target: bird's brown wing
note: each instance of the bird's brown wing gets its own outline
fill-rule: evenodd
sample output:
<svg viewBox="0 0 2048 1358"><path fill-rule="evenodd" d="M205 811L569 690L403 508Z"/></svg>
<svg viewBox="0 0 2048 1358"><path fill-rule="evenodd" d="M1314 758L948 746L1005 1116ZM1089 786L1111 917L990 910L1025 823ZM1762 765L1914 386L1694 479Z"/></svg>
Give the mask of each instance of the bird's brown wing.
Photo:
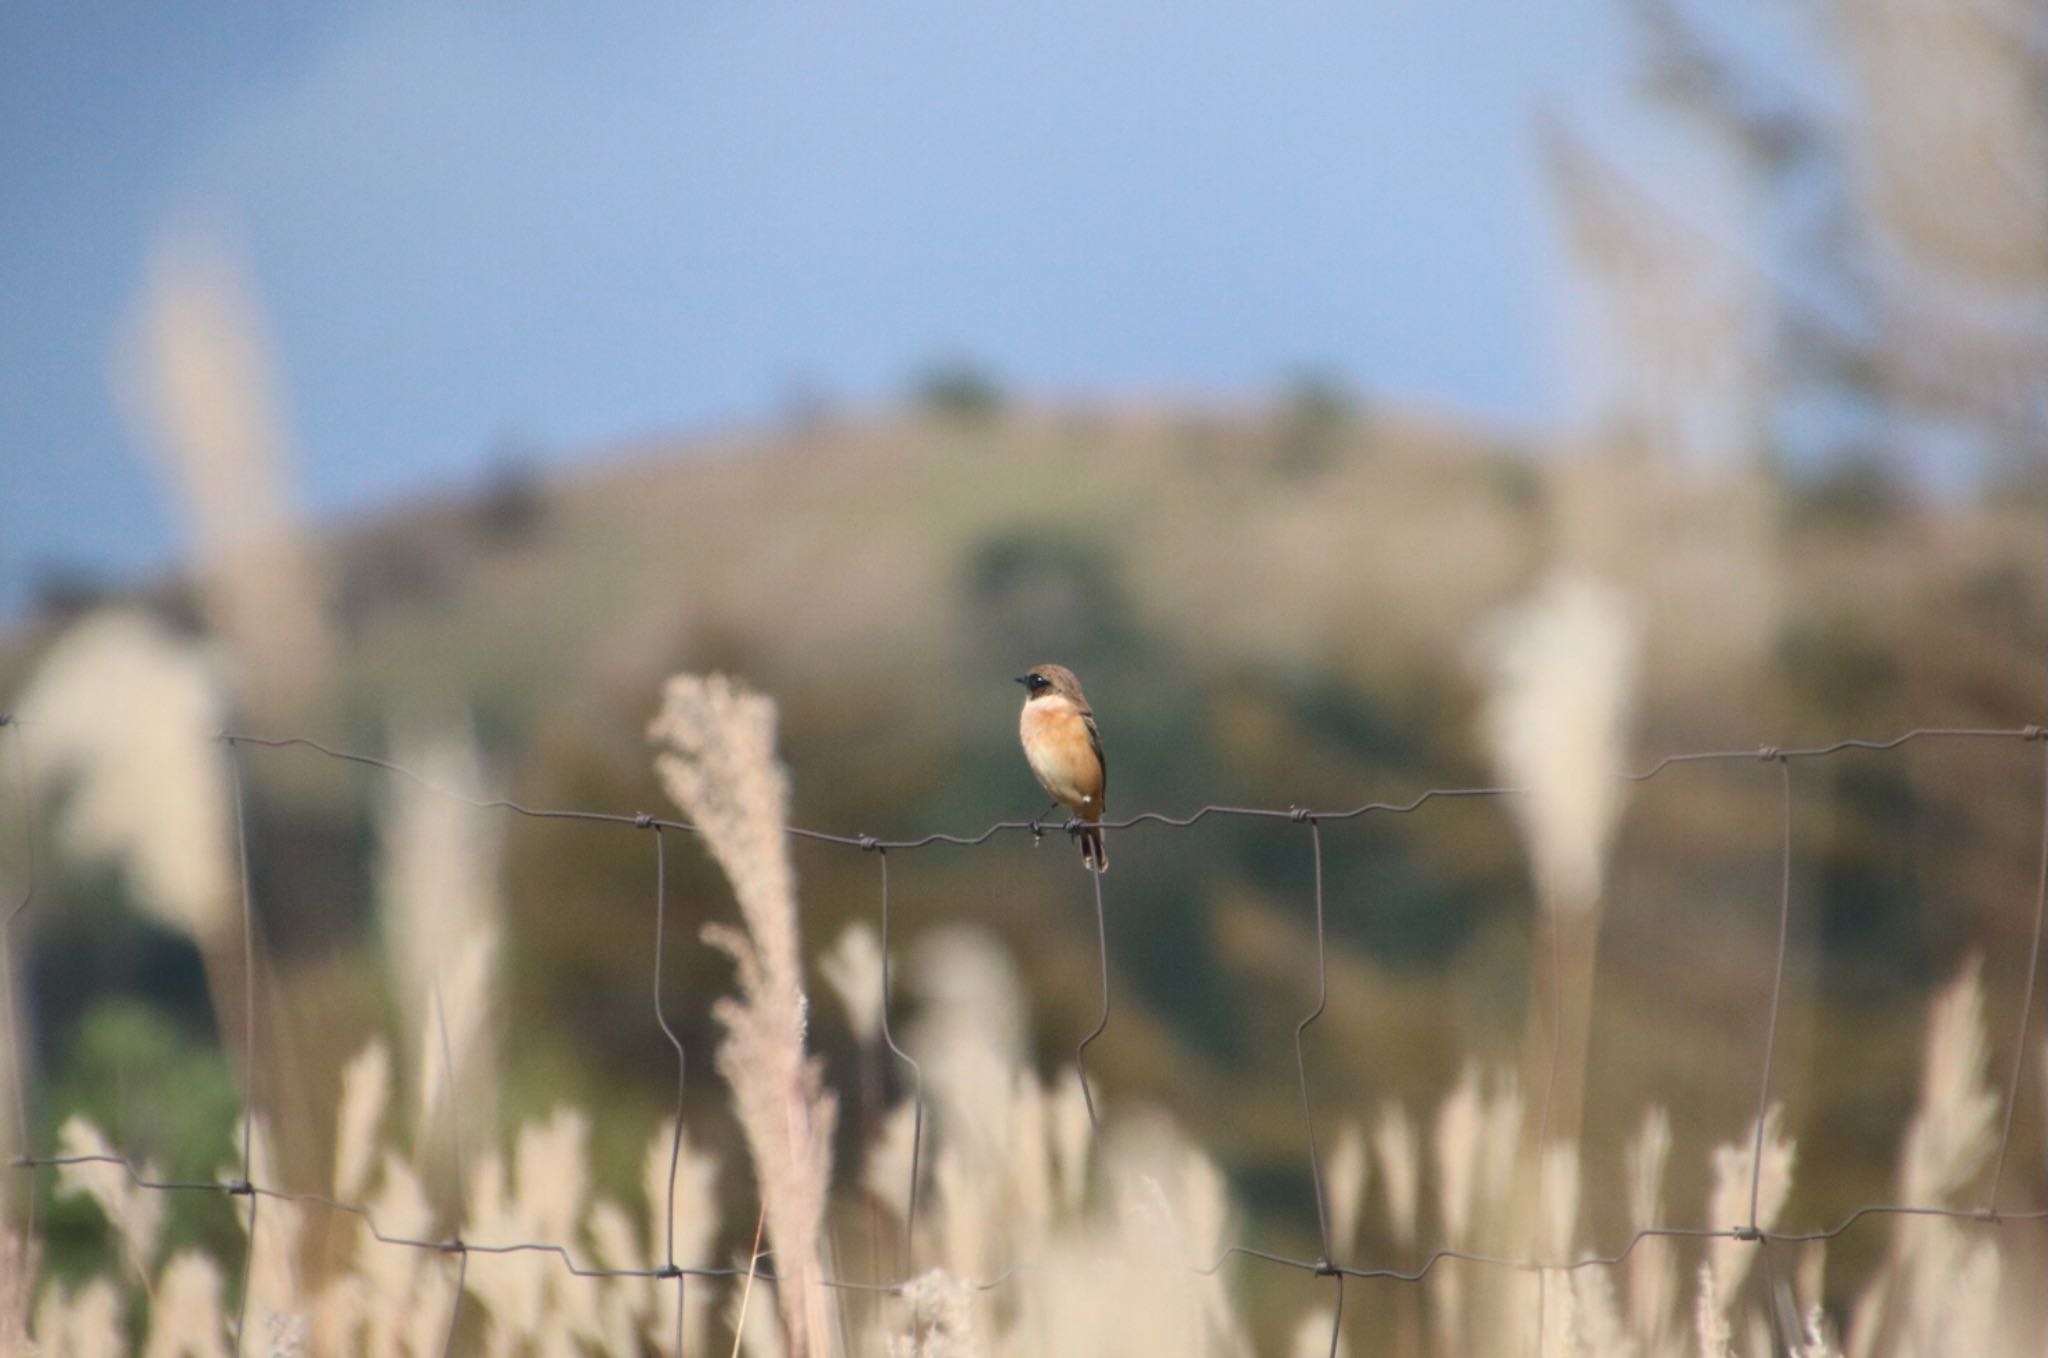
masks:
<svg viewBox="0 0 2048 1358"><path fill-rule="evenodd" d="M1096 798L1097 820L1106 812L1107 765L1098 726L1091 711L1083 711L1081 715L1089 736L1090 744L1100 772L1101 783Z"/></svg>

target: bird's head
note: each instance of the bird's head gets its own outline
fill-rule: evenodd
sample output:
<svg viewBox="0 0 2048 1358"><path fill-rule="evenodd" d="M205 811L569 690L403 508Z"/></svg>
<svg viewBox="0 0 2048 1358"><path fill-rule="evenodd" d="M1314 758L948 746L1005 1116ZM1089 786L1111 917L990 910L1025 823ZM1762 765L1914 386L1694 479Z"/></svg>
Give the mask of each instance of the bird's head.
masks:
<svg viewBox="0 0 2048 1358"><path fill-rule="evenodd" d="M1064 696L1078 703L1082 701L1080 684L1072 671L1063 666L1055 664L1040 664L1014 680L1026 688L1028 702L1052 695Z"/></svg>

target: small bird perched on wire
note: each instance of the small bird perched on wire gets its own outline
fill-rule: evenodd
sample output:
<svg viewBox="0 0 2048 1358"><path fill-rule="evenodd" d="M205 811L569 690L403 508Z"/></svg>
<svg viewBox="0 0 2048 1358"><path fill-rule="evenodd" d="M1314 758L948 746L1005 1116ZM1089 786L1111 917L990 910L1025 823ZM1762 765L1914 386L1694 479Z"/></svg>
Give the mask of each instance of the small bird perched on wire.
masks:
<svg viewBox="0 0 2048 1358"><path fill-rule="evenodd" d="M1097 723L1076 676L1061 664L1041 664L1015 678L1027 691L1020 719L1020 738L1032 773L1048 794L1082 823L1077 833L1085 866L1100 873L1109 867L1099 822L1105 812L1106 764Z"/></svg>

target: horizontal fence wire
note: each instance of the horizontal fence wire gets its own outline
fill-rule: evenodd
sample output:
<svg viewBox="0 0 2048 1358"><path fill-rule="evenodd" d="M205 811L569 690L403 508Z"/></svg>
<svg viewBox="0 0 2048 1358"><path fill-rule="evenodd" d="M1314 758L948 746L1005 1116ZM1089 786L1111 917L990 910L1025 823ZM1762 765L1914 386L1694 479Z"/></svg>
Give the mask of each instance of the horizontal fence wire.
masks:
<svg viewBox="0 0 2048 1358"><path fill-rule="evenodd" d="M772 1250L756 1248L744 1265L680 1264L675 1260L675 1188L688 1070L685 1047L663 1004L662 982L668 931L666 832L696 833L690 822L640 813L537 807L509 799L471 797L387 759L340 749L306 737L221 732L235 802L246 1022L239 1178L174 1180L149 1177L125 1154L18 1154L11 1164L27 1172L83 1164L116 1165L139 1189L248 1198L250 1213L235 1351L243 1350L257 1202L267 1200L317 1207L358 1219L376 1242L452 1257L456 1264L442 1352L453 1352L469 1255L550 1254L575 1277L673 1280L678 1285L676 1350L680 1353L686 1280L777 1279ZM540 820L585 822L652 832L654 912L653 1009L655 1022L676 1055L676 1108L660 1254L644 1268L592 1267L580 1261L569 1242L424 1238L383 1231L365 1204L255 1183L252 1134L257 1107L256 936L248 857L242 750L302 751L392 774L466 806ZM1330 809L1205 804L1183 815L1150 812L1100 824L1104 831L1189 828L1211 818L1258 818L1304 826L1312 862L1313 1006L1294 1027L1294 1054L1319 1253L1307 1259L1244 1245L1228 1245L1214 1258L1175 1261L1196 1275L1213 1276L1233 1260L1247 1260L1328 1278L1333 1286L1330 1353L1338 1352L1347 1279L1419 1283L1450 1263L1545 1274L1621 1264L1647 1239L1732 1240L1764 1247L1834 1240L1868 1218L1927 1217L1987 1225L2048 1220L2048 1206L2007 1209L1999 1204L2038 981L2044 922L2048 922L2048 727L1918 727L1887 738L1670 754L1619 778L1644 784L1682 766L1749 761L1777 768L1779 789L1779 883L1775 958L1758 1080L1748 1221L1719 1227L1655 1225L1635 1230L1616 1248L1555 1258L1516 1257L1448 1247L1430 1250L1410 1269L1345 1262L1334 1257L1305 1041L1329 1004L1321 824L1377 815L1410 815L1442 801L1521 796L1521 788L1502 786L1432 788L1401 802L1377 801ZM1859 1206L1830 1225L1793 1230L1763 1228L1758 1221L1764 1119L1769 1107L1792 902L1794 764L1854 752L1888 752L1935 740L2043 743L2042 831L2027 966L1991 1182L1980 1208L1882 1202ZM824 1277L823 1286L847 1292L902 1294L910 1283L919 1221L925 1115L923 1073L888 1025L890 895L889 854L943 847L974 849L1002 835L1078 831L1076 821L1005 820L971 834L933 833L897 840L785 826L790 836L876 855L879 865L883 1040L911 1077L913 1128L901 1276L890 1282ZM22 1032L13 972L14 933L37 898L36 810L25 724L0 713L0 728L10 733L24 849L21 892L0 924L0 983L8 986L3 1013ZM1101 873L1089 872L1100 980L1100 1017L1075 1048L1077 1075L1092 1126L1101 1121L1086 1067L1087 1047L1105 1032L1110 1017L1111 979ZM14 1061L13 1104L22 1147L32 1145L22 1062ZM985 1293L1030 1274L1037 1265L1027 1258L967 1285ZM450 1127L458 1161L461 1129Z"/></svg>

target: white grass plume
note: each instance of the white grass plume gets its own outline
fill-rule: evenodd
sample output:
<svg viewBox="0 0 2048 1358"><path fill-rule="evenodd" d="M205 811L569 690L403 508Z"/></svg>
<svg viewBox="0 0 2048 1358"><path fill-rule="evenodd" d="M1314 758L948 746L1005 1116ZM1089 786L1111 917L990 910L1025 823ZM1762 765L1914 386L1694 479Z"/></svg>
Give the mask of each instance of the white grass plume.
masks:
<svg viewBox="0 0 2048 1358"><path fill-rule="evenodd" d="M224 1358L228 1352L227 1323L223 1308L224 1281L219 1266L209 1257L195 1251L183 1250L168 1259L157 1282L149 1311L149 1330L141 1358Z"/></svg>
<svg viewBox="0 0 2048 1358"><path fill-rule="evenodd" d="M1663 1184L1672 1140L1669 1112L1663 1105L1654 1105L1646 1110L1637 1134L1625 1151L1628 1211L1632 1228L1639 1231L1658 1225L1662 1207Z"/></svg>
<svg viewBox="0 0 2048 1358"><path fill-rule="evenodd" d="M1331 1239L1329 1245L1335 1261L1347 1260L1354 1251L1368 1179L1369 1156L1364 1131L1357 1122L1348 1120L1339 1127L1325 1163L1324 1176Z"/></svg>
<svg viewBox="0 0 2048 1358"><path fill-rule="evenodd" d="M937 1145L933 1154L931 1218L943 1267L964 1276L979 1276L990 1271L998 1238L995 1226L1002 1218L1003 1200L998 1188L980 1168L983 1157L948 1141Z"/></svg>
<svg viewBox="0 0 2048 1358"><path fill-rule="evenodd" d="M38 1354L63 1355L67 1358L121 1358L129 1352L123 1324L121 1296L111 1282L95 1276L72 1293L59 1282L49 1285L36 1307L34 1327Z"/></svg>
<svg viewBox="0 0 2048 1358"><path fill-rule="evenodd" d="M1051 1098L1030 1069L1012 1071L1007 1162L1007 1185L1011 1236L1021 1250L1036 1249L1052 1226L1057 1212L1053 1164Z"/></svg>
<svg viewBox="0 0 2048 1358"><path fill-rule="evenodd" d="M880 1121L877 1131L867 1148L862 1177L863 1186L902 1222L908 1217L917 1110L912 1100L906 1098L888 1111Z"/></svg>
<svg viewBox="0 0 2048 1358"><path fill-rule="evenodd" d="M646 1325L657 1280L639 1276L619 1276L607 1280L600 1300L600 1351L606 1353L639 1353L647 1341ZM651 1253L644 1250L631 1216L618 1202L601 1198L592 1204L587 1223L595 1261L601 1269L624 1271L645 1269ZM664 1280L659 1284L670 1296L671 1336L673 1332L673 1299L677 1284Z"/></svg>
<svg viewBox="0 0 2048 1358"><path fill-rule="evenodd" d="M74 626L49 648L19 702L19 713L35 737L30 747L39 773L71 783L56 826L67 849L81 856L111 859L120 866L138 904L156 920L204 944L235 922L238 894L233 804L226 750L214 739L223 722L222 686L212 654L138 612L116 611L94 614Z"/></svg>
<svg viewBox="0 0 2048 1358"><path fill-rule="evenodd" d="M705 939L734 956L740 994L720 1001L714 1011L727 1032L716 1061L732 1088L761 1191L779 1282L775 1290L793 1355L806 1358L829 1353L833 1339L818 1243L829 1189L831 1141L837 1102L824 1088L819 1063L805 1054L807 997L803 986L795 883L784 830L789 797L786 775L775 759L775 710L772 702L720 676L671 678L648 734L663 747L655 765L669 794L692 820L733 888L746 930L707 925Z"/></svg>
<svg viewBox="0 0 2048 1358"><path fill-rule="evenodd" d="M1061 1205L1068 1214L1078 1215L1082 1209L1088 1185L1094 1134L1093 1122L1089 1115L1078 1071L1068 1068L1060 1072L1049 1084L1049 1121L1053 1156Z"/></svg>
<svg viewBox="0 0 2048 1358"><path fill-rule="evenodd" d="M1467 1063L1457 1083L1438 1109L1433 1139L1438 1188L1438 1214L1446 1235L1446 1243L1455 1246L1468 1241L1484 1126L1484 1110L1478 1065Z"/></svg>
<svg viewBox="0 0 2048 1358"><path fill-rule="evenodd" d="M1728 1291L1718 1281L1713 1264L1704 1262L1700 1265L1694 1312L1695 1339L1699 1358L1733 1358L1732 1333L1727 1314L1731 1299Z"/></svg>
<svg viewBox="0 0 2048 1358"><path fill-rule="evenodd" d="M441 981L419 1033L419 1107L414 1154L422 1166L443 1165L450 1174L460 1158L456 1141L467 1147L495 1118L496 1076L491 994L498 940L494 930L481 930L471 934L444 965Z"/></svg>
<svg viewBox="0 0 2048 1358"><path fill-rule="evenodd" d="M865 921L857 921L843 930L833 948L819 960L819 971L838 998L848 1018L849 1027L857 1041L868 1047L879 1041L886 998L883 993L883 960L876 930Z"/></svg>
<svg viewBox="0 0 2048 1358"><path fill-rule="evenodd" d="M1336 1318L1332 1308L1315 1308L1303 1314L1294 1327L1288 1351L1292 1358L1329 1358L1332 1352L1331 1339L1331 1328ZM1335 1351L1340 1356L1349 1353L1340 1336Z"/></svg>
<svg viewBox="0 0 2048 1358"><path fill-rule="evenodd" d="M1388 1222L1395 1239L1405 1248L1413 1246L1416 1236L1420 1174L1420 1157L1415 1130L1403 1104L1390 1102L1383 1105L1373 1131L1372 1140L1386 1194Z"/></svg>
<svg viewBox="0 0 2048 1358"><path fill-rule="evenodd" d="M1971 960L1931 1004L1924 1049L1919 1102L1906 1134L1901 1160L1900 1186L1903 1203L1919 1206L1943 1206L1981 1171L1994 1147L2000 1097L1986 1079L1988 1057L1983 1018L1983 998L1979 962Z"/></svg>
<svg viewBox="0 0 2048 1358"><path fill-rule="evenodd" d="M1540 902L1560 915L1590 912L1600 899L1609 847L1624 801L1623 767L1639 662L1639 625L1632 609L1615 589L1593 580L1562 573L1553 575L1529 601L1491 623L1481 637L1492 663L1492 687L1483 715L1484 739L1505 782L1523 791L1509 802L1527 840Z"/></svg>
<svg viewBox="0 0 2048 1358"><path fill-rule="evenodd" d="M503 820L434 789L480 800L490 795L473 739L467 731L452 725L431 733L402 732L393 744L393 759L418 772L430 787L410 778L389 778L377 812L377 885L383 941L404 1026L420 1040L415 1074L421 1156L441 1151L436 1115L445 1100L459 1102L464 1129L489 1127L495 1120L498 1058L491 1018L496 946L504 924L498 879L503 851Z"/></svg>
<svg viewBox="0 0 2048 1358"><path fill-rule="evenodd" d="M1903 1202L1918 1206L1947 1206L1983 1169L1993 1149L2000 1099L1985 1077L1988 1063L1979 962L1972 958L1930 1004L1918 1103L1901 1148L1899 1181ZM2000 1265L1996 1241L1974 1238L1954 1221L1901 1218L1894 1228L1894 1244L1884 1272L1868 1289L1873 1303L1852 1328L1851 1343L1869 1349L1881 1333L1899 1353L1916 1355L1953 1352L1996 1353L2001 1334Z"/></svg>
<svg viewBox="0 0 2048 1358"><path fill-rule="evenodd" d="M160 1242L164 1217L164 1196L141 1187L122 1164L109 1162L119 1154L90 1120L75 1114L62 1123L58 1135L59 1156L74 1162L57 1166L57 1197L84 1196L91 1200L114 1229L137 1279L148 1282ZM146 1161L139 1167L141 1176L153 1180L162 1178L157 1166Z"/></svg>
<svg viewBox="0 0 2048 1358"><path fill-rule="evenodd" d="M1562 1276L1573 1297L1579 1351L1587 1358L1639 1358L1640 1351L1625 1329L1615 1297L1612 1277L1606 1268L1586 1267Z"/></svg>
<svg viewBox="0 0 2048 1358"><path fill-rule="evenodd" d="M1046 1124L1035 1081L1020 1080L1025 1043L1025 1006L1022 983L1010 954L993 935L971 926L952 925L926 931L911 950L909 976L918 1000L917 1016L904 1041L922 1069L930 1114L927 1125L936 1191L933 1196L941 1263L953 1276L982 1277L1000 1267L999 1254L1015 1250L1045 1224L1050 1212L1050 1166L1039 1179L1031 1152L1021 1145ZM1037 1153L1047 1150L1040 1134Z"/></svg>
<svg viewBox="0 0 2048 1358"><path fill-rule="evenodd" d="M1568 1274L1554 1271L1546 1271L1538 1276L1537 1283L1543 1290L1537 1309L1540 1326L1537 1349L1542 1358L1574 1358L1577 1353L1579 1321L1575 1295Z"/></svg>
<svg viewBox="0 0 2048 1358"><path fill-rule="evenodd" d="M890 1336L887 1348L888 1358L982 1358L988 1351L978 1338L972 1289L964 1279L940 1269L933 1269L910 1281L903 1293L911 1313L910 1334Z"/></svg>
<svg viewBox="0 0 2048 1358"><path fill-rule="evenodd" d="M248 1301L243 1309L249 1324L267 1329L273 1320L297 1316L303 1307L298 1264L304 1231L305 1207L300 1202L285 1198L266 1199L258 1211L253 1194L234 1198L237 1222L251 1239L248 1248ZM274 1185L283 1181L268 1124L259 1114L248 1123L249 1173L252 1184ZM217 1178L226 1182L240 1175L240 1161L217 1170ZM242 1132L238 1126L234 1146L239 1150Z"/></svg>
<svg viewBox="0 0 2048 1358"><path fill-rule="evenodd" d="M1199 1273L1219 1259L1229 1224L1228 1196L1221 1171L1162 1117L1128 1117L1115 1128L1104 1170L1114 1234L1113 1252L1124 1268L1121 1282L1109 1296L1124 1309L1117 1325L1122 1344L1107 1351L1114 1353L1158 1352L1194 1355L1235 1351L1243 1343L1218 1277Z"/></svg>
<svg viewBox="0 0 2048 1358"><path fill-rule="evenodd" d="M202 603L210 623L254 672L259 698L280 700L288 712L322 691L333 666L317 573L303 546L288 487L291 477L265 337L241 269L219 242L188 238L159 243L149 257L146 285L117 362L118 387L143 443L161 455L171 483L182 498L197 558Z"/></svg>
<svg viewBox="0 0 2048 1358"><path fill-rule="evenodd" d="M1553 1261L1564 1262L1570 1260L1575 1242L1580 1192L1580 1162L1576 1145L1554 1142L1545 1149L1540 1168L1541 1237L1546 1255Z"/></svg>
<svg viewBox="0 0 2048 1358"><path fill-rule="evenodd" d="M1446 1248L1469 1245L1486 1121L1485 1103L1478 1066L1468 1061L1456 1085L1439 1106L1432 1136L1433 1159L1436 1168L1437 1214ZM1452 1353L1462 1349L1466 1286L1463 1271L1455 1269L1433 1269L1428 1282L1438 1349Z"/></svg>
<svg viewBox="0 0 2048 1358"><path fill-rule="evenodd" d="M1807 1310L1802 1317L1801 1341L1804 1347L1794 1358L1831 1358L1838 1347L1833 1338L1834 1329L1823 1307L1825 1288L1828 1241L1813 1241L1800 1252L1794 1280L1794 1298L1807 1302Z"/></svg>
<svg viewBox="0 0 2048 1358"><path fill-rule="evenodd" d="M1011 1129L1008 1115L1013 1073L1024 1057L1025 1007L1022 982L1010 954L992 934L972 926L950 925L920 935L910 957L910 979L918 999L917 1017L905 1036L907 1047L920 1064L937 1130L954 1149L970 1157L969 1166L979 1176L1000 1167L1008 1158Z"/></svg>
<svg viewBox="0 0 2048 1358"><path fill-rule="evenodd" d="M415 1239L433 1238L434 1217L423 1187L410 1164L393 1152L385 1151L372 1195L367 1201L368 1219L358 1222L355 1249L355 1272L361 1283L358 1307L354 1307L348 1332L366 1358L398 1358L405 1352L406 1319L422 1307L446 1307L437 1275L429 1277L421 1250L391 1248L372 1233L371 1224L388 1236Z"/></svg>
<svg viewBox="0 0 2048 1358"><path fill-rule="evenodd" d="M480 1242L545 1241L563 1245L582 1265L581 1232L589 1188L587 1116L574 1108L558 1107L546 1118L527 1121L516 1134L511 1167L493 1149L473 1164L467 1189L465 1235ZM523 1341L542 1354L575 1352L579 1345L596 1342L602 1335L602 1297L598 1280L571 1272L555 1258L530 1252L502 1254L480 1253L468 1260L467 1285L490 1312L489 1341L514 1352Z"/></svg>
<svg viewBox="0 0 2048 1358"><path fill-rule="evenodd" d="M590 1187L588 1144L590 1123L583 1111L565 1105L556 1107L546 1119L530 1120L520 1128L514 1147L516 1216L527 1239L578 1243ZM540 1341L543 1352L576 1353L579 1342L598 1337L600 1310L597 1280L551 1266L542 1277L542 1317Z"/></svg>
<svg viewBox="0 0 2048 1358"><path fill-rule="evenodd" d="M1905 1313L1908 1336L1899 1348L1914 1355L1963 1354L1999 1354L2007 1338L2000 1305L2001 1259L1996 1239L1966 1236L1952 1221L1937 1221L1935 1230L1914 1232L1932 1243L1914 1252L1919 1257L1908 1266Z"/></svg>
<svg viewBox="0 0 2048 1358"><path fill-rule="evenodd" d="M1561 1265L1571 1259L1575 1237L1580 1187L1580 1163L1575 1143L1554 1140L1542 1148L1538 1163L1536 1238L1540 1252L1547 1259ZM1582 1321L1574 1276L1561 1266L1539 1274L1539 1314L1542 1326L1538 1351L1569 1358L1577 1351Z"/></svg>
<svg viewBox="0 0 2048 1358"><path fill-rule="evenodd" d="M514 1353L522 1338L539 1338L546 1296L542 1280L546 1265L524 1253L473 1256L466 1271L466 1289L481 1302L488 1316L486 1353ZM471 1163L466 1190L464 1236L484 1243L529 1239L504 1158L493 1148Z"/></svg>
<svg viewBox="0 0 2048 1358"><path fill-rule="evenodd" d="M515 1144L514 1168L518 1210L521 1220L537 1232L536 1239L567 1241L577 1235L589 1186L588 1154L589 1118L579 1110L565 1105L556 1107L545 1120L530 1120L520 1128Z"/></svg>
<svg viewBox="0 0 2048 1358"><path fill-rule="evenodd" d="M1512 1071L1496 1072L1483 1108L1480 1169L1477 1179L1477 1199L1497 1227L1505 1225L1505 1210L1513 1196L1517 1164L1516 1150L1528 1112L1528 1101ZM1483 1230L1475 1233L1477 1239L1505 1242L1507 1235L1490 1236Z"/></svg>
<svg viewBox="0 0 2048 1358"><path fill-rule="evenodd" d="M339 1094L333 1190L338 1201L348 1203L356 1201L364 1189L380 1138L379 1131L389 1100L391 1076L389 1050L382 1041L372 1041L343 1069Z"/></svg>
<svg viewBox="0 0 2048 1358"><path fill-rule="evenodd" d="M1677 1254L1670 1239L1647 1236L1637 1240L1627 1262L1628 1314L1631 1334L1650 1353L1663 1353L1673 1328L1672 1311L1678 1295ZM1660 1104L1647 1109L1641 1127L1625 1152L1630 1228L1639 1232L1663 1224L1663 1188L1672 1139L1669 1112Z"/></svg>
<svg viewBox="0 0 2048 1358"><path fill-rule="evenodd" d="M1789 1195L1795 1158L1795 1145L1782 1131L1782 1106L1773 1103L1763 1117L1761 1172L1753 1177L1752 1168L1757 1164L1755 1122L1742 1139L1717 1146L1712 1154L1712 1176L1707 1219L1717 1229L1749 1225L1753 1182L1755 1189L1755 1226L1766 1231L1772 1228ZM1761 1246L1725 1236L1707 1242L1707 1276L1724 1319Z"/></svg>

